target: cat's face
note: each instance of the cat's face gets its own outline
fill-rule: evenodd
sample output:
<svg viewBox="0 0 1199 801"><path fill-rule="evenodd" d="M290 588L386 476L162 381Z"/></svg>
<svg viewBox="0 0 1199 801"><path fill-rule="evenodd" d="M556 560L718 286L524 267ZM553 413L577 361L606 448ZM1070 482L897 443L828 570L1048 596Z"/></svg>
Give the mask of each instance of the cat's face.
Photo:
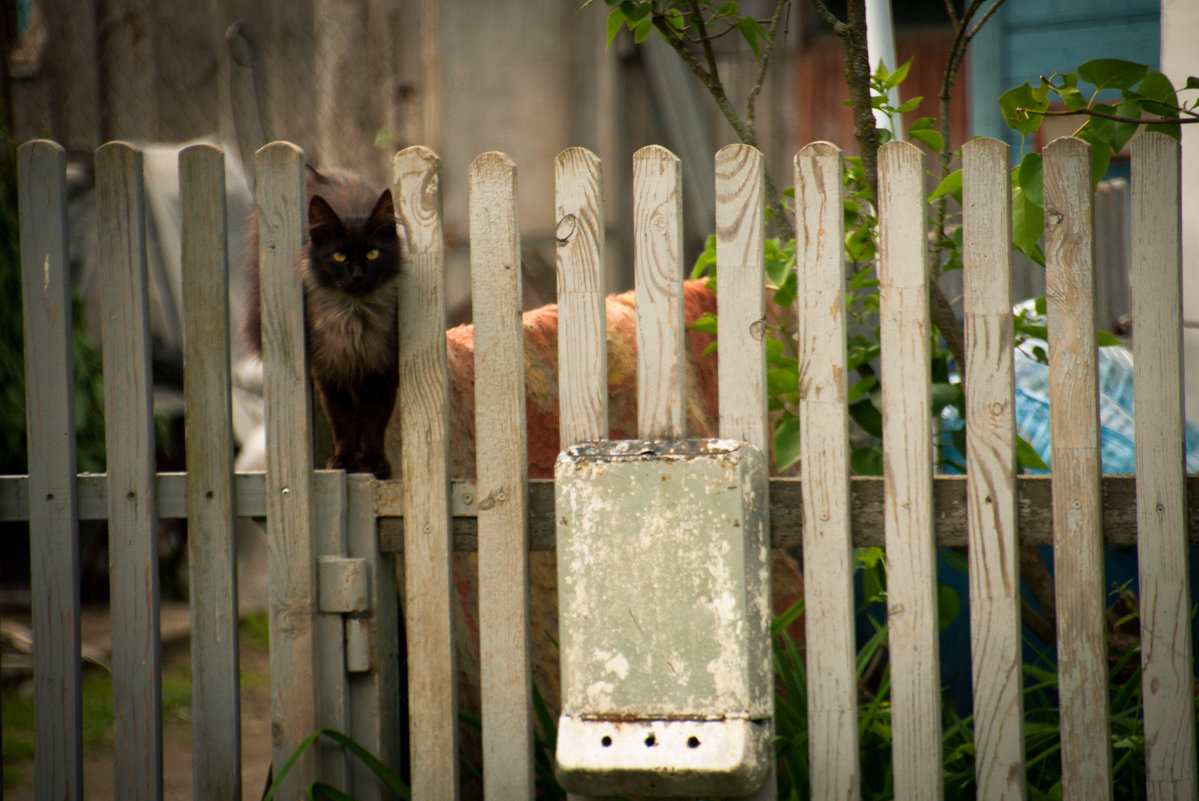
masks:
<svg viewBox="0 0 1199 801"><path fill-rule="evenodd" d="M399 247L390 190L384 190L371 213L363 220L343 220L322 196L313 195L309 205L309 275L316 284L324 288L336 289L354 296L367 295L398 276L400 262Z"/></svg>

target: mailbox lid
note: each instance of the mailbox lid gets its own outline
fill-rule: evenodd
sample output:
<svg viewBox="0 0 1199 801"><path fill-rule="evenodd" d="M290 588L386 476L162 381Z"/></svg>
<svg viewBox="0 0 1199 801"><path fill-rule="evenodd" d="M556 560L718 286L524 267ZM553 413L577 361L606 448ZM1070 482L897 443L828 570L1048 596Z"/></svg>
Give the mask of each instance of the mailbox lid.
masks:
<svg viewBox="0 0 1199 801"><path fill-rule="evenodd" d="M763 454L747 444L730 440L634 441L584 443L560 454L555 470L563 715L583 718L724 720L730 718L763 719L773 714L769 643L768 480Z"/></svg>

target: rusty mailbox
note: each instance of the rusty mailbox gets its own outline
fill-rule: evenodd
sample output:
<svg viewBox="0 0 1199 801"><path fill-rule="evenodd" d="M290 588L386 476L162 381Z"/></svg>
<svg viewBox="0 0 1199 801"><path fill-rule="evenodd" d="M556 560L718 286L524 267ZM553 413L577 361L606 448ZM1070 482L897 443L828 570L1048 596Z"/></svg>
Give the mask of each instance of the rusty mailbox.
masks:
<svg viewBox="0 0 1199 801"><path fill-rule="evenodd" d="M562 695L556 754L560 779L570 791L592 794L633 793L663 797L696 794L744 795L763 782L769 762L773 694L770 645L768 478L764 456L752 446L732 440L704 440L596 442L577 445L560 454L555 469Z"/></svg>

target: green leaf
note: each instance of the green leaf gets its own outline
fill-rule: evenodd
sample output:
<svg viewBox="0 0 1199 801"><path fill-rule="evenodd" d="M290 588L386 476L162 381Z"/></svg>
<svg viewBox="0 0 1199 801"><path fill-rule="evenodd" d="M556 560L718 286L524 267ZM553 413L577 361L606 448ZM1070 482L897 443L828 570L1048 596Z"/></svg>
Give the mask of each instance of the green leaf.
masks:
<svg viewBox="0 0 1199 801"><path fill-rule="evenodd" d="M775 428L773 439L773 449L777 471L781 472L790 468L799 461L801 455L798 417L791 415L785 415L779 421Z"/></svg>
<svg viewBox="0 0 1199 801"><path fill-rule="evenodd" d="M1110 332L1098 328L1096 332L1097 338L1097 343L1098 347L1107 347L1120 346L1123 344L1120 339Z"/></svg>
<svg viewBox="0 0 1199 801"><path fill-rule="evenodd" d="M853 403L866 394L873 391L877 384L877 378L871 374L860 379L849 387L847 399L849 403Z"/></svg>
<svg viewBox="0 0 1199 801"><path fill-rule="evenodd" d="M1025 469L1032 469L1046 471L1050 470L1048 466L1029 442L1022 436L1018 434L1016 438L1016 450L1017 460L1021 467Z"/></svg>
<svg viewBox="0 0 1199 801"><path fill-rule="evenodd" d="M1156 71L1150 71L1137 87L1137 95L1142 101L1143 108L1150 113L1166 117L1178 117L1178 101L1176 92L1172 84L1166 76Z"/></svg>
<svg viewBox="0 0 1199 801"><path fill-rule="evenodd" d="M712 312L705 312L688 327L689 330L705 333L715 336L717 333L717 318Z"/></svg>
<svg viewBox="0 0 1199 801"><path fill-rule="evenodd" d="M785 611L774 618L771 624L771 637L777 637L803 614L805 606L803 599L800 599Z"/></svg>
<svg viewBox="0 0 1199 801"><path fill-rule="evenodd" d="M1093 125L1095 118L1093 118L1076 133L1077 137L1091 144L1092 170L1092 186L1097 185L1103 177L1110 162L1113 151L1106 141L1096 131Z"/></svg>
<svg viewBox="0 0 1199 801"><path fill-rule="evenodd" d="M1149 68L1145 65L1118 59L1096 59L1080 65L1078 69L1078 77L1092 84L1098 89L1112 88L1117 89L1131 88L1144 78Z"/></svg>
<svg viewBox="0 0 1199 801"><path fill-rule="evenodd" d="M944 195L951 195L959 200L962 186L962 171L960 168L950 173L943 179L929 196L929 201L935 200Z"/></svg>
<svg viewBox="0 0 1199 801"><path fill-rule="evenodd" d="M648 17L636 23L633 28L634 42L640 44L644 42L654 28L652 18Z"/></svg>
<svg viewBox="0 0 1199 801"><path fill-rule="evenodd" d="M1156 123L1147 125L1144 129L1148 132L1154 132L1163 133L1177 140L1181 141L1181 125L1176 123L1172 124L1160 124Z"/></svg>
<svg viewBox="0 0 1199 801"><path fill-rule="evenodd" d="M1043 118L1040 114L1030 114L1020 109L1046 110L1049 104L1047 98L1040 96L1027 82L1006 92L998 99L1005 123L1025 137L1039 129Z"/></svg>
<svg viewBox="0 0 1199 801"><path fill-rule="evenodd" d="M1108 147L1113 153L1119 152L1138 129L1139 123L1129 123L1106 119L1101 117L1089 117L1088 126L1098 140ZM1095 105L1094 110L1109 114L1131 118L1139 118L1141 113L1141 103L1134 99L1126 99L1117 107L1101 104Z"/></svg>
<svg viewBox="0 0 1199 801"><path fill-rule="evenodd" d="M902 114L912 112L919 106L923 99L923 96L916 96L904 102L896 109L896 113Z"/></svg>
<svg viewBox="0 0 1199 801"><path fill-rule="evenodd" d="M1199 77L1193 76L1188 76L1185 83L1185 89L1190 90L1199 89Z"/></svg>
<svg viewBox="0 0 1199 801"><path fill-rule="evenodd" d="M326 728L320 731L321 734L333 740L341 745L362 762L394 793L404 799L410 799L409 790L399 777L381 761L355 740L334 729Z"/></svg>
<svg viewBox="0 0 1199 801"><path fill-rule="evenodd" d="M854 448L851 452L850 459L851 467L857 475L883 475L883 461L881 449L873 446Z"/></svg>
<svg viewBox="0 0 1199 801"><path fill-rule="evenodd" d="M739 3L732 0L729 2L725 2L718 8L716 14L724 16L728 16L737 15L739 8Z"/></svg>
<svg viewBox="0 0 1199 801"><path fill-rule="evenodd" d="M1070 110L1077 110L1087 106L1087 101L1080 91L1072 87L1064 87L1057 90L1058 94L1066 108Z"/></svg>
<svg viewBox="0 0 1199 801"><path fill-rule="evenodd" d="M944 631L957 617L960 611L961 603L957 592L951 587L945 584L938 584L938 620L940 630Z"/></svg>
<svg viewBox="0 0 1199 801"><path fill-rule="evenodd" d="M878 438L882 438L882 416L869 395L860 400L848 406L850 417L868 434Z"/></svg>
<svg viewBox="0 0 1199 801"><path fill-rule="evenodd" d="M1043 208L1043 165L1041 153L1030 153L1025 155L1016 169L1016 184L1023 192L1025 197L1036 206Z"/></svg>
<svg viewBox="0 0 1199 801"><path fill-rule="evenodd" d="M760 53L759 40L767 37L764 32L759 23L751 17L743 17L736 24L737 29L750 47L755 57L760 59Z"/></svg>
<svg viewBox="0 0 1199 801"><path fill-rule="evenodd" d="M614 7L609 13L606 24L607 38L607 48L611 45L624 23L626 18L624 13L620 7Z"/></svg>
<svg viewBox="0 0 1199 801"><path fill-rule="evenodd" d="M1012 188L1012 236L1014 245L1032 259L1040 264L1044 264L1044 257L1041 253L1037 242L1044 230L1044 216L1042 206L1033 203L1025 194L1022 188L1018 185Z"/></svg>
<svg viewBox="0 0 1199 801"><path fill-rule="evenodd" d="M798 370L794 368L774 368L767 371L767 390L769 395L776 396L798 393Z"/></svg>
<svg viewBox="0 0 1199 801"><path fill-rule="evenodd" d="M635 3L631 0L623 0L620 5L623 12L628 19L630 24L639 22L646 18L652 9L651 3L643 0Z"/></svg>
<svg viewBox="0 0 1199 801"><path fill-rule="evenodd" d="M923 143L933 151L939 153L943 147L944 143L943 136L939 131L922 129L913 130L909 128L909 137Z"/></svg>
<svg viewBox="0 0 1199 801"><path fill-rule="evenodd" d="M895 87L902 83L906 78L909 72L913 59L909 58L905 63L901 65L893 72L888 75L883 82L884 89L890 89Z"/></svg>

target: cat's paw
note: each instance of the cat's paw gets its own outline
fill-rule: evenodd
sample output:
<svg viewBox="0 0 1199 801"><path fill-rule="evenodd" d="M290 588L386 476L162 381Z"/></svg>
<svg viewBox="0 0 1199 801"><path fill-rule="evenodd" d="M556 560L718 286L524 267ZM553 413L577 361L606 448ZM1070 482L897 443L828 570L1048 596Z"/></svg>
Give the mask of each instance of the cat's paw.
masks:
<svg viewBox="0 0 1199 801"><path fill-rule="evenodd" d="M358 472L360 468L358 463L352 455L341 453L336 453L326 461L326 468L330 470L343 470L349 473Z"/></svg>
<svg viewBox="0 0 1199 801"><path fill-rule="evenodd" d="M377 479L384 480L389 479L392 474L392 469L389 461L382 453L377 454L364 454L359 461L359 467L364 472L370 472L374 474Z"/></svg>

